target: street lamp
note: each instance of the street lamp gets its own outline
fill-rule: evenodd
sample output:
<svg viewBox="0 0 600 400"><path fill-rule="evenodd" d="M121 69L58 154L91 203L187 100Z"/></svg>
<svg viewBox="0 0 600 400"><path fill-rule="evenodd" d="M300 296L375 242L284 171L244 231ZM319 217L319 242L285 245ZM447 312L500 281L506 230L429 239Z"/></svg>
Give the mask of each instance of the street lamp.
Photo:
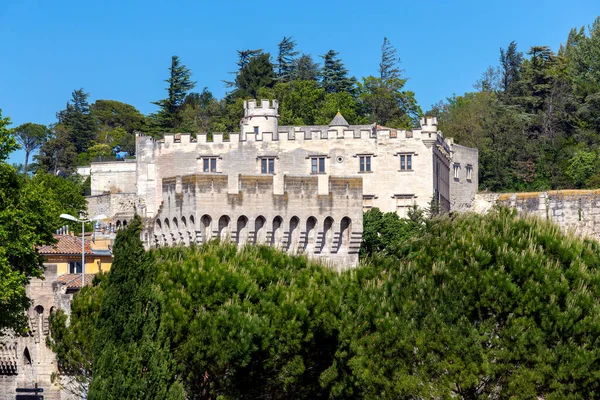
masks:
<svg viewBox="0 0 600 400"><path fill-rule="evenodd" d="M83 219L79 219L69 214L61 214L60 217L61 218L75 222L82 222L82 265L81 288L82 290L85 283L85 263L84 232L84 224L87 222L103 220L109 218L102 214L96 216L88 220Z"/></svg>

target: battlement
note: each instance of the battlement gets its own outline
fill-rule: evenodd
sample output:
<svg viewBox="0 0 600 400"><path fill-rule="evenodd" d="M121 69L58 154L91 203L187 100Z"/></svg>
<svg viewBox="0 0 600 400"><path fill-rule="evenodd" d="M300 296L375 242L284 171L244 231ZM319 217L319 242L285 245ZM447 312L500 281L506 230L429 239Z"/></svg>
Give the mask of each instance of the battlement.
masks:
<svg viewBox="0 0 600 400"><path fill-rule="evenodd" d="M425 116L427 117L422 117L420 120L421 130L424 132L437 132L438 129L437 126L438 125L436 117L429 117Z"/></svg>
<svg viewBox="0 0 600 400"><path fill-rule="evenodd" d="M254 99L250 100L244 101L244 117L263 116L271 116L278 117L278 100L273 99L273 100L264 99L260 100L260 104L257 104L257 100Z"/></svg>

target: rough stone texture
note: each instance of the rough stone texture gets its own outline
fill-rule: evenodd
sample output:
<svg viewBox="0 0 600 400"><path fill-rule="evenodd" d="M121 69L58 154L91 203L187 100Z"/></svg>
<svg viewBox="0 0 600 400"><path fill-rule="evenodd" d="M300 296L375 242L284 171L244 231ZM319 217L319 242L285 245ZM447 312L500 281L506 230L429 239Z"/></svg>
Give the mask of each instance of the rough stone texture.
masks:
<svg viewBox="0 0 600 400"><path fill-rule="evenodd" d="M485 213L496 204L508 206L516 209L520 212L531 214L554 221L565 231L569 231L581 236L600 239L600 190L567 190L540 192L498 194L494 193L483 193L475 195L474 212Z"/></svg>
<svg viewBox="0 0 600 400"><path fill-rule="evenodd" d="M478 188L478 150L456 144L452 144L453 155L452 160L452 166L450 170L450 208L454 211L468 211L473 209Z"/></svg>
<svg viewBox="0 0 600 400"><path fill-rule="evenodd" d="M228 193L228 177L220 174L197 174L162 179L162 201L152 227L143 233L147 246L202 243L213 238L229 239L239 245L250 244L269 244L294 254L305 254L312 258L325 258L328 263L339 269L356 265L362 236L362 182L361 178L341 177L329 177L325 182L317 176L283 176L284 194L274 194L274 175L240 175L236 181L239 186L238 193Z"/></svg>
<svg viewBox="0 0 600 400"><path fill-rule="evenodd" d="M89 198L91 211L106 214L115 222L133 216L133 204L148 223L148 245L172 243L172 237L161 238L162 232L153 238L157 217L166 210L165 201L175 201L165 194L165 186L174 185L176 193L180 193L185 180L195 179L194 188L188 190L187 195L202 200L181 202L191 208L176 218L195 216L196 222L204 215L209 215L214 223L225 214L234 224L243 213L251 224L261 215L267 218L267 225L278 215L284 220L283 228L287 236L291 219L298 217L302 226L312 217L316 218L319 235L323 234L323 223L328 216L334 218L336 235L343 217L351 218L353 235L359 234L362 229L358 227L361 211L376 207L386 212L396 212L404 218L410 206L428 207L432 197L439 201L442 211L450 211L450 168L454 151L452 140L444 138L438 130L436 118L422 118L420 129L409 131L392 129L373 125L347 125L341 116L334 118L331 126L278 126L278 102L248 100L244 104L244 113L239 132L226 134L215 133L209 142L206 134L198 134L194 141L189 134L167 134L162 141L140 135L136 138L135 179L131 180L131 166L120 162L93 164L91 169L92 179L92 192L106 192L114 186L124 193L135 190L138 199L115 206L113 199L119 194L109 195L110 199L94 196ZM349 191L352 201L348 203L341 192L331 189L336 179L362 181L359 194L357 184ZM313 163L323 159L324 171L313 171ZM202 177L210 177L213 186L207 187L198 184ZM244 180L261 182L257 190L246 184ZM273 242L287 248L288 237ZM269 165L270 159L273 163L274 171L263 171L263 165ZM176 216L171 208L165 217L171 220ZM326 256L332 259L334 253L329 251ZM329 204L321 199L331 197ZM295 242L289 245L295 251ZM407 159L411 158L410 169Z"/></svg>
<svg viewBox="0 0 600 400"><path fill-rule="evenodd" d="M123 221L128 221L135 215L135 211L140 209L143 205L136 193L107 193L99 195L85 197L88 204L88 215L91 217L102 214L108 216L113 220L115 224L121 225Z"/></svg>
<svg viewBox="0 0 600 400"><path fill-rule="evenodd" d="M16 367L13 373L8 374L4 371L0 371L0 400L13 400L15 396L15 388L20 387L34 387L35 383L44 390L44 398L50 400L56 400L68 398L57 387L51 383L51 374L56 371L56 361L53 352L46 346L45 341L49 331L48 317L52 311L60 308L70 314L70 303L72 295L66 294L56 282L57 269L55 264L47 264L44 275L45 279L32 279L27 288L27 295L33 301L27 314L29 321L30 333L25 336L11 334L0 338L0 362L14 360Z"/></svg>
<svg viewBox="0 0 600 400"><path fill-rule="evenodd" d="M123 160L125 161L107 162L96 162L91 164L90 173L94 178L91 183L91 195L97 195L105 193L135 193L136 177L136 165L135 160Z"/></svg>

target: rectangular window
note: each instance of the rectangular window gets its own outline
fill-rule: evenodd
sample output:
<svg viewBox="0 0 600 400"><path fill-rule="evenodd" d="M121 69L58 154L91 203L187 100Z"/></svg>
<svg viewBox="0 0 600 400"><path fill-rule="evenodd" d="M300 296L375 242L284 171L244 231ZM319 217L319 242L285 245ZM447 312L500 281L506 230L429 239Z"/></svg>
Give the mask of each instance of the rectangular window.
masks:
<svg viewBox="0 0 600 400"><path fill-rule="evenodd" d="M325 157L312 157L311 160L311 173L316 174L324 174L325 172Z"/></svg>
<svg viewBox="0 0 600 400"><path fill-rule="evenodd" d="M258 135L259 131L259 127L258 126L254 126L254 134L257 135Z"/></svg>
<svg viewBox="0 0 600 400"><path fill-rule="evenodd" d="M69 263L69 273L72 274L78 273L82 273L82 266L81 262L76 262L72 261L70 262Z"/></svg>
<svg viewBox="0 0 600 400"><path fill-rule="evenodd" d="M472 167L471 165L467 165L466 169L467 179L467 180L471 180L472 178Z"/></svg>
<svg viewBox="0 0 600 400"><path fill-rule="evenodd" d="M414 195L396 195L396 211L400 218L407 218L409 214L410 209L414 206Z"/></svg>
<svg viewBox="0 0 600 400"><path fill-rule="evenodd" d="M261 173L264 174L274 174L274 158L262 158L261 161Z"/></svg>
<svg viewBox="0 0 600 400"><path fill-rule="evenodd" d="M459 179L460 165L461 164L454 164L453 169L454 167L454 177L455 179Z"/></svg>
<svg viewBox="0 0 600 400"><path fill-rule="evenodd" d="M401 154L400 157L400 170L405 171L403 170L410 171L412 170L412 155L410 154Z"/></svg>
<svg viewBox="0 0 600 400"><path fill-rule="evenodd" d="M204 157L203 160L203 172L216 172L217 157Z"/></svg>
<svg viewBox="0 0 600 400"><path fill-rule="evenodd" d="M360 166L360 172L371 172L371 156L359 156Z"/></svg>

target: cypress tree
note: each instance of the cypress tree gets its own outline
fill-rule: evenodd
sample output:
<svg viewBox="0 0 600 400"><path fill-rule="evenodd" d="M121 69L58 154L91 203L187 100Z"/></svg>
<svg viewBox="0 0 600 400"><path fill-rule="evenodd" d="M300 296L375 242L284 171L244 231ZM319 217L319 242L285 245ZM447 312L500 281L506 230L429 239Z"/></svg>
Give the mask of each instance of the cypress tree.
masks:
<svg viewBox="0 0 600 400"><path fill-rule="evenodd" d="M95 369L89 395L89 399L133 399L182 398L181 392L173 381L171 359L167 341L161 341L159 334L161 307L158 295L153 285L156 270L140 239L142 224L141 218L136 216L128 228L119 233L116 239L114 249L114 258L102 302L102 309L97 322L96 340L94 344Z"/></svg>

